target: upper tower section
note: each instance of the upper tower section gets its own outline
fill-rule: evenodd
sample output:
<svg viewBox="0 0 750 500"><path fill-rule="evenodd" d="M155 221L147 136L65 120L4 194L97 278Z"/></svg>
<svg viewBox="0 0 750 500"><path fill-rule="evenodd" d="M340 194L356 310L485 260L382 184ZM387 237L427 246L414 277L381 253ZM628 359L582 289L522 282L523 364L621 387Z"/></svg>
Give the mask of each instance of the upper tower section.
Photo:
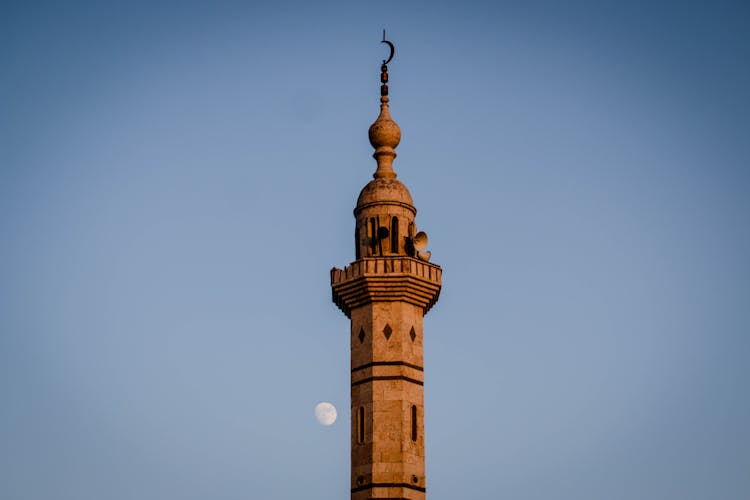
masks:
<svg viewBox="0 0 750 500"><path fill-rule="evenodd" d="M360 192L354 212L355 220L355 261L343 269L331 269L331 280L334 302L348 315L355 309L372 302L387 302L400 301L419 306L425 314L438 298L441 285L441 267L429 262L430 252L426 251L427 235L416 228L415 218L417 212L408 189L397 178L393 163L401 136L400 128L390 115L388 91L388 63L392 59L394 51L393 44L384 38L383 43L387 43L391 50L390 57L381 64L380 113L368 132L370 142L375 150L373 156L378 164L372 180Z"/></svg>
<svg viewBox="0 0 750 500"><path fill-rule="evenodd" d="M389 110L388 65L394 54L394 46L384 38L383 43L387 43L391 50L389 58L381 64L380 114L368 130L369 141L375 150L373 154L377 164L373 179L361 190L354 213L356 219L355 240L356 259L367 257L387 257L406 256L415 257L419 254L412 244L417 233L415 223L416 209L407 187L397 179L397 175L393 168L393 162L397 154L395 150L401 139L401 129L392 117Z"/></svg>

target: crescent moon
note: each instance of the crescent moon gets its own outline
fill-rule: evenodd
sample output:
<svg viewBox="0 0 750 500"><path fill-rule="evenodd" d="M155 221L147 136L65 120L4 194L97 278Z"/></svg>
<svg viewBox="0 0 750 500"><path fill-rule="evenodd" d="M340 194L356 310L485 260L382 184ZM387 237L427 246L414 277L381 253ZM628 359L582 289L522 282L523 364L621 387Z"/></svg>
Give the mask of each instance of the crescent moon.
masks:
<svg viewBox="0 0 750 500"><path fill-rule="evenodd" d="M394 56L395 50L393 43L387 40L382 40L381 43L384 43L388 45L390 49L390 54L388 58L388 59L383 61L383 64L387 64L391 61Z"/></svg>

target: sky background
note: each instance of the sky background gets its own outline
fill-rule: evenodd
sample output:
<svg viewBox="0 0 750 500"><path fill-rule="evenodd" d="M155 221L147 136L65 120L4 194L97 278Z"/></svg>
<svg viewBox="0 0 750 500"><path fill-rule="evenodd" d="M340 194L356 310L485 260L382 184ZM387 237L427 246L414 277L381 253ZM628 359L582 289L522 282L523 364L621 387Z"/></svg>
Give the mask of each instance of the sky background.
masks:
<svg viewBox="0 0 750 500"><path fill-rule="evenodd" d="M745 500L750 498L750 12L747 2L538 2L172 2L1 2L0 22L0 499L13 500L343 499L349 497L349 325L331 301L328 271L353 261L353 210L358 193L376 168L366 130L378 114L379 63L388 51L379 43L384 26L397 51L390 68L391 110L403 133L394 167L416 201L419 228L428 232L434 262L444 267L442 299L425 319L427 485L429 499L600 500ZM312 411L320 400L336 404L340 418L331 428L318 425Z"/></svg>

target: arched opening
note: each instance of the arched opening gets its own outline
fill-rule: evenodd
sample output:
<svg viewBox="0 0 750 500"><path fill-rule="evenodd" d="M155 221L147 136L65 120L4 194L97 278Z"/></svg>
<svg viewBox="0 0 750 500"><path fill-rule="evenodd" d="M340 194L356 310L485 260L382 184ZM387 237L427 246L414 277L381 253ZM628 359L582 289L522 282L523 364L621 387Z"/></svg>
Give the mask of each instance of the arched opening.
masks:
<svg viewBox="0 0 750 500"><path fill-rule="evenodd" d="M377 226L375 218L370 218L370 230L371 228L370 234L371 254L374 255L376 254L377 242Z"/></svg>
<svg viewBox="0 0 750 500"><path fill-rule="evenodd" d="M399 253L399 235L398 218L394 216L391 222L391 253Z"/></svg>
<svg viewBox="0 0 750 500"><path fill-rule="evenodd" d="M361 258L360 240L359 235L360 232L359 227L355 227L355 235L354 233L355 241L355 259L358 260Z"/></svg>

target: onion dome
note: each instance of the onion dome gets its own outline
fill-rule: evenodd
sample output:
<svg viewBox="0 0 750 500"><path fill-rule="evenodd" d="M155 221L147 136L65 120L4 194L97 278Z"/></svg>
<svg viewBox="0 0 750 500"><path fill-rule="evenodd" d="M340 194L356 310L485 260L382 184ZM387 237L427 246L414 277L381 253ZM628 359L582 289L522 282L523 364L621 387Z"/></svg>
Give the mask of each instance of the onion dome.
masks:
<svg viewBox="0 0 750 500"><path fill-rule="evenodd" d="M368 133L370 142L375 150L373 156L377 162L377 169L373 176L375 178L391 178L395 179L397 176L392 166L393 160L396 156L395 148L398 146L401 138L401 132L399 127L390 115L388 103L390 99L386 96L382 96L380 114L376 120L370 127Z"/></svg>
<svg viewBox="0 0 750 500"><path fill-rule="evenodd" d="M404 207L416 214L416 209L413 204L412 198L408 190L404 184L395 178L381 177L383 178L376 178L368 183L362 190L358 198L356 207L355 214L368 206L377 205L396 205Z"/></svg>

